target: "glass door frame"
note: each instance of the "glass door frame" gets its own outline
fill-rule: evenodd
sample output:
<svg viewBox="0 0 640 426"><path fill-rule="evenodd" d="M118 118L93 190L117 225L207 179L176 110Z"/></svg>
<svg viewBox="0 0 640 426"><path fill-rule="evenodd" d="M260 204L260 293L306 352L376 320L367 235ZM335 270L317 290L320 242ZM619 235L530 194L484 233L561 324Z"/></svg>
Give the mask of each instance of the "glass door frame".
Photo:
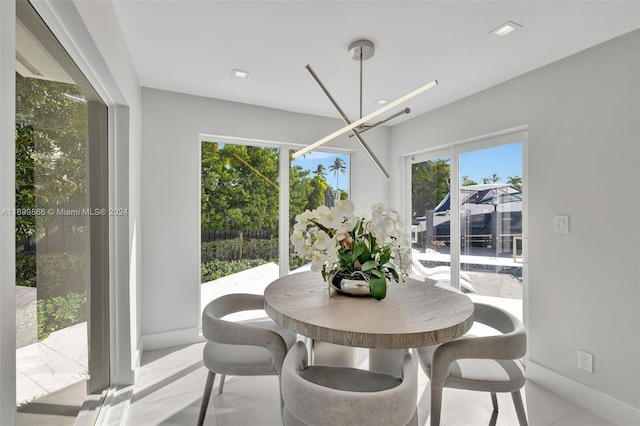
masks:
<svg viewBox="0 0 640 426"><path fill-rule="evenodd" d="M454 155L456 155L453 146L446 148L437 148L406 157L407 183L407 198L405 223L411 226L412 222L412 199L411 195L412 181L412 165L415 164L439 159L448 158L450 163L449 183L450 201L451 206L457 206L459 195L459 187L458 180L452 177L458 175L458 162ZM450 212L450 248L449 259L451 271L451 282L454 287L458 289L458 285L452 283L459 283L459 262L460 246L451 242L459 240L460 230L460 220L459 215Z"/></svg>
<svg viewBox="0 0 640 426"><path fill-rule="evenodd" d="M523 280L523 313L525 324L528 323L528 311L527 307L528 293L527 243L528 233L528 168L527 163L528 141L528 128L525 126L511 129L439 146L409 155L405 156L405 200L404 204L405 208L404 218L409 227L411 226L411 192L412 164L444 157L450 158L450 193L452 210L450 216L450 254L451 280L452 286L459 289L461 243L460 242L460 207L459 203L460 181L460 154L519 142L522 142L522 174L523 182L522 191L523 195L522 254Z"/></svg>

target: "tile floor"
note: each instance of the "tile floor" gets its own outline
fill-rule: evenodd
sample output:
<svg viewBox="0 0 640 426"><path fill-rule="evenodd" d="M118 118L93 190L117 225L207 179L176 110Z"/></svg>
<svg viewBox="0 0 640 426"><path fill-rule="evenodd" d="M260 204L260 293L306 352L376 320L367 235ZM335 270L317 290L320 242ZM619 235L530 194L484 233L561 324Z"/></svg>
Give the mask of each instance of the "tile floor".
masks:
<svg viewBox="0 0 640 426"><path fill-rule="evenodd" d="M85 380L81 380L73 384L48 394L18 408L16 415L16 426L33 426L37 425L56 426L73 426L83 406L86 396L87 385Z"/></svg>
<svg viewBox="0 0 640 426"><path fill-rule="evenodd" d="M125 415L108 416L102 424L141 426L166 425L192 425L196 423L207 372L201 360L203 342L191 345L145 352L136 384L132 390L124 390L115 395ZM270 426L280 423L277 377L228 377L223 394L217 394L217 380L204 424L208 426L245 425ZM510 395L499 395L500 412L494 418L489 394L445 389L442 411L442 425L507 425L518 425ZM603 426L612 424L529 381L522 393L531 426ZM39 399L19 417L18 424L31 425L72 425L78 404L63 400L63 395L84 389L84 381L80 385L55 393L51 401ZM253 270L251 280L239 273L223 278L224 282L202 284L202 306L216 297L231 292L263 293L264 287L278 275L277 264L267 264ZM429 400L428 379L420 370L418 402L420 425L429 424ZM488 299L521 317L521 301L473 295L474 299ZM368 368L367 350L356 350L357 367ZM39 383L38 371L27 371L30 363L27 355L24 370L28 379ZM128 408L123 402L130 391L132 395ZM65 347L66 338L54 339ZM77 363L78 353L72 353L70 357ZM48 418L42 411L54 416Z"/></svg>
<svg viewBox="0 0 640 426"><path fill-rule="evenodd" d="M133 396L124 421L124 425L194 425L197 420L202 394L207 372L201 361L202 343L147 352L143 356L138 381L133 390ZM217 377L205 422L206 426L267 426L280 424L277 377L228 377L222 394L217 393L218 379ZM489 395L485 393L445 389L442 410L442 426L462 425L466 426L483 425L509 426L518 424L510 395L498 394L499 410L497 417L492 417L492 407ZM611 423L529 381L523 391L530 426L605 426ZM426 425L429 420L429 396L428 379L420 370L418 395L419 425ZM358 367L367 368L367 351L357 350Z"/></svg>
<svg viewBox="0 0 640 426"><path fill-rule="evenodd" d="M88 373L87 323L83 322L54 332L46 339L17 349L16 358L17 404L22 405L78 382L87 379Z"/></svg>

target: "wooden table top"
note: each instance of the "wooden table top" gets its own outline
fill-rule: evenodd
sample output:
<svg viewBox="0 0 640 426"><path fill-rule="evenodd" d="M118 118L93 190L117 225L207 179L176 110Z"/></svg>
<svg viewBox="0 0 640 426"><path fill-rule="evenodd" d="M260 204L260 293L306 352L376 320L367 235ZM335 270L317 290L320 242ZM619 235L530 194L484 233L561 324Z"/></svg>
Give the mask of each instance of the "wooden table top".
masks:
<svg viewBox="0 0 640 426"><path fill-rule="evenodd" d="M385 299L378 301L371 297L350 296L331 290L331 298L327 290L327 283L323 281L320 273L301 272L277 279L265 289L265 311L277 323L300 334L317 340L346 346L381 349L405 349L440 344L462 336L473 324L473 302L463 294L436 287L433 282L423 282L408 278L402 283L389 282Z"/></svg>

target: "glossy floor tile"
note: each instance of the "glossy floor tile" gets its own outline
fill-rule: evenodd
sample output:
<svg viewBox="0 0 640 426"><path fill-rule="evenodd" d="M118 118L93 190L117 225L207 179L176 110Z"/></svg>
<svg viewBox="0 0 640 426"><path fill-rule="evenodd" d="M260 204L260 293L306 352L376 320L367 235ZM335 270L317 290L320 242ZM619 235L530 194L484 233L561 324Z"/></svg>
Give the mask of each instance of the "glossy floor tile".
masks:
<svg viewBox="0 0 640 426"><path fill-rule="evenodd" d="M45 340L16 349L16 360L17 402L19 406L88 378L88 354L86 321L51 333Z"/></svg>
<svg viewBox="0 0 640 426"><path fill-rule="evenodd" d="M123 424L132 426L173 425L196 425L203 390L207 373L201 362L202 343L191 345L148 352L144 354L137 383L134 387L132 400ZM218 393L219 378L216 379L205 422L206 426L276 426L280 424L278 386L277 377L227 377L223 394ZM499 412L494 414L489 394L451 389L444 389L441 426L509 426L519 424L510 394L498 394ZM531 426L610 426L609 422L548 391L532 382L528 382L522 393ZM430 408L428 378L419 370L418 409L420 425L428 425ZM366 368L368 351L356 350L356 364L361 368Z"/></svg>
<svg viewBox="0 0 640 426"><path fill-rule="evenodd" d="M37 425L56 426L71 426L75 424L77 417L86 398L86 382L83 380L25 404L18 409L16 415L16 426L33 426Z"/></svg>

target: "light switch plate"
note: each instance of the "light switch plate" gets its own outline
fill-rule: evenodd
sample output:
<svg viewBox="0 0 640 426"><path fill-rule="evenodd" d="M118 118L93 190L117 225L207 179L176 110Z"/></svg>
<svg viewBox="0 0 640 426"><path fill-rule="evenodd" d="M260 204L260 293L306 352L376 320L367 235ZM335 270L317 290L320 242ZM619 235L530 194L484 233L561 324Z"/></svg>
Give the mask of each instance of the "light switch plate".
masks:
<svg viewBox="0 0 640 426"><path fill-rule="evenodd" d="M569 233L569 216L567 215L556 215L554 219L554 232L557 233Z"/></svg>

